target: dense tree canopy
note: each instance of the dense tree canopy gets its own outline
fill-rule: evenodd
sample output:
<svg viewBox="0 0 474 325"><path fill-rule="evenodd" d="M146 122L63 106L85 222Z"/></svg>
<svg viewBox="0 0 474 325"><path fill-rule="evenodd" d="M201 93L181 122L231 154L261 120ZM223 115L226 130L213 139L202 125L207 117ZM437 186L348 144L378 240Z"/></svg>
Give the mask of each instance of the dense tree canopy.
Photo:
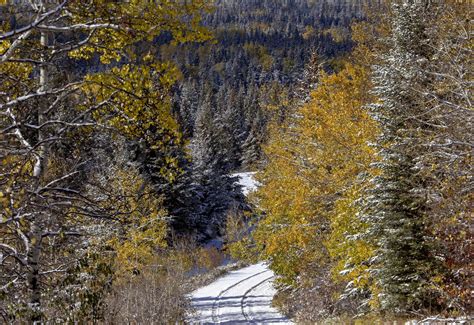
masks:
<svg viewBox="0 0 474 325"><path fill-rule="evenodd" d="M38 321L52 318L66 320L87 312L88 303L81 304L80 298L93 299L92 289L84 286L85 291L72 294L67 301L80 307L64 314L59 308L63 295L70 291L72 276L86 276L95 241L115 236L107 222L135 223L141 231L125 235L138 250L147 245L158 245L165 234L162 222L165 215L160 209L159 200L136 193L125 194L118 189L129 182L139 183L139 176L120 175L128 170L119 155L112 156L113 149L126 150L120 143L142 140L147 147L164 153L160 170L171 181L179 169L168 147L179 145L180 133L170 111L169 91L176 78L176 71L171 63L162 63L146 53L136 52L136 44L147 43L151 46L153 40L166 32L176 44L193 40L200 41L210 37L200 23L200 15L208 6L200 1L185 3L164 1L159 5L139 1L121 4L104 1L66 1L62 2L38 1L3 6L1 11L11 19L2 21L0 40L0 110L1 208L0 238L1 296L0 312L4 320L27 319ZM100 71L89 70L86 74L78 73L74 66L99 59ZM136 208L145 209L144 201L157 212L143 211L139 214ZM125 254L127 239L117 250L119 257ZM155 236L154 241L141 243L139 236ZM100 275L92 273L88 275L93 282Z"/></svg>

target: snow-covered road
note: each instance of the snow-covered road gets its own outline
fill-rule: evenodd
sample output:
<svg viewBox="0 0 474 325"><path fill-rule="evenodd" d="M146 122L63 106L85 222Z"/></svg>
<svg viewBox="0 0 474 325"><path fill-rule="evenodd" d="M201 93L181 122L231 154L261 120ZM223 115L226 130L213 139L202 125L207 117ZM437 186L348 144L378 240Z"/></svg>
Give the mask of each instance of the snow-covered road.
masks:
<svg viewBox="0 0 474 325"><path fill-rule="evenodd" d="M291 322L270 305L275 292L272 281L274 277L273 273L264 263L259 263L239 270L233 271L205 287L198 289L191 294L192 304L195 310L195 314L189 319L190 323L209 324L291 324Z"/></svg>
<svg viewBox="0 0 474 325"><path fill-rule="evenodd" d="M191 293L191 301L196 313L189 318L189 323L206 324L292 324L291 321L279 313L276 309L271 306L272 299L276 292L273 286L274 273L263 263L259 263L231 272L205 287L199 289ZM255 173L247 172L232 175L239 177L239 183L242 187L245 196L254 190L259 186L253 177Z"/></svg>

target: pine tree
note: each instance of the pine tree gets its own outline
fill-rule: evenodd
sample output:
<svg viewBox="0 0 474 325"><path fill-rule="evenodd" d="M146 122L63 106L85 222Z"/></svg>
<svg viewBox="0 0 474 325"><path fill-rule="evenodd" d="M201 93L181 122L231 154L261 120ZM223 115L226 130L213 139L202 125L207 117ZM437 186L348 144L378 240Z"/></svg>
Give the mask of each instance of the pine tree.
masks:
<svg viewBox="0 0 474 325"><path fill-rule="evenodd" d="M199 242L218 237L224 228L225 220L228 210L232 208L239 209L244 209L244 198L240 188L236 183L237 179L229 175L232 167L232 157L229 156L226 146L229 139L229 134L222 134L228 129L219 128L219 124L214 112L215 105L210 93L197 112L195 131L195 135L192 144L193 170L193 179L196 185L196 192L199 202L195 208L194 221Z"/></svg>
<svg viewBox="0 0 474 325"><path fill-rule="evenodd" d="M194 170L199 176L197 177L208 177L218 170L226 170L228 159L219 149L219 140L216 136L217 130L215 123L215 114L214 110L216 105L211 93L208 94L198 109L194 128L195 132L191 145L191 149L193 160Z"/></svg>
<svg viewBox="0 0 474 325"><path fill-rule="evenodd" d="M196 86L194 82L190 81L186 81L180 88L180 92L176 93L174 102L175 106L175 111L177 115L184 137L187 138L191 137L193 135L193 131L198 103L198 96Z"/></svg>
<svg viewBox="0 0 474 325"><path fill-rule="evenodd" d="M242 145L242 155L241 159L242 165L245 169L250 170L256 167L263 162L263 158L262 145L264 144L266 131L265 122L262 116L263 114L259 108L256 114L255 118L251 121L250 130L247 137Z"/></svg>
<svg viewBox="0 0 474 325"><path fill-rule="evenodd" d="M423 67L427 65L431 49L426 32L429 10L429 1L404 1L393 4L392 34L389 40L389 52L384 59L382 65L377 67L374 78L375 88L375 95L379 98L379 102L371 106L371 112L375 120L380 124L381 134L377 142L378 155L381 161L376 164L381 174L372 179L373 187L365 204L366 212L366 220L369 224L368 234L378 248L372 268L382 292L378 296L382 310L388 312L402 313L436 306L436 296L430 288L431 277L436 273L437 264L432 253L432 241L428 238L427 221L429 211L426 197L419 192L425 185L425 181L417 169L416 163L419 156L423 152L422 139L425 130L430 127L422 122L429 114L429 107L420 94L420 90L426 90L430 82L430 77L423 72Z"/></svg>
<svg viewBox="0 0 474 325"><path fill-rule="evenodd" d="M215 129L215 139L218 144L222 156L227 158L227 164L226 168L229 172L235 170L240 167L241 145L245 133L244 118L242 112L242 108L235 96L235 91L231 90L220 98L216 98L216 104L220 110L214 121Z"/></svg>

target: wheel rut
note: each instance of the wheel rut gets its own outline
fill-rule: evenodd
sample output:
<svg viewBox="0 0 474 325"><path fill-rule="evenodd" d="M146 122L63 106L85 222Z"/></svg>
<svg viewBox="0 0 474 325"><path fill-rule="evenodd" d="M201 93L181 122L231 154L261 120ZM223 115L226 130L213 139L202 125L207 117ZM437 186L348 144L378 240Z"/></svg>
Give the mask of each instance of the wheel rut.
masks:
<svg viewBox="0 0 474 325"><path fill-rule="evenodd" d="M217 296L213 304L212 311L212 318L213 322L218 323L220 323L219 315L219 311L221 299L224 295L232 289L251 279L252 279L262 274L270 272L271 271L266 270L252 275L241 280L228 287L224 290L221 291Z"/></svg>

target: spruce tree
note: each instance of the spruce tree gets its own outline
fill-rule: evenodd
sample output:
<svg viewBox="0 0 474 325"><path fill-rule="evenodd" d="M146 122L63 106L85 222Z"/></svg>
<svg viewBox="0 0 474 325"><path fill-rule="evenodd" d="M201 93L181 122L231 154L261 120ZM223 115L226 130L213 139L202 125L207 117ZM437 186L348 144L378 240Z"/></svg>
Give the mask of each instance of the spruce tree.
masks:
<svg viewBox="0 0 474 325"><path fill-rule="evenodd" d="M242 145L242 154L241 161L243 166L246 170L250 170L257 167L262 163L263 157L262 146L265 140L265 132L266 134L265 122L261 109L257 110L255 118L251 122L250 130L246 139Z"/></svg>
<svg viewBox="0 0 474 325"><path fill-rule="evenodd" d="M198 101L198 94L196 90L196 84L192 81L187 81L180 87L180 91L176 95L174 102L175 106L175 114L176 114L182 130L184 138L188 138L191 137L193 133L193 130Z"/></svg>
<svg viewBox="0 0 474 325"><path fill-rule="evenodd" d="M215 238L220 235L225 223L227 213L231 208L244 209L244 198L240 188L236 183L238 178L230 176L231 166L231 159L222 141L229 138L221 133L226 131L219 127L219 124L214 112L215 104L210 93L202 105L198 110L196 119L195 134L192 144L193 168L193 178L197 196L199 201L195 208L196 211L193 224L196 228L196 233L199 241L203 242Z"/></svg>
<svg viewBox="0 0 474 325"><path fill-rule="evenodd" d="M372 266L372 270L376 276L381 292L378 297L382 310L391 313L402 313L434 307L436 298L431 289L431 277L435 274L436 262L432 252L432 242L428 236L427 225L429 211L427 199L421 190L426 185L425 180L417 168L417 159L423 152L423 135L429 126L423 121L431 113L421 93L430 86L430 77L423 70L429 61L431 48L426 33L429 1L414 1L405 0L392 5L393 12L392 34L389 40L389 51L374 73L375 94L379 101L371 106L371 112L375 120L381 124L381 134L376 144L380 160L376 165L381 173L372 180L373 187L365 204L366 220L369 224L369 235L378 247L377 255Z"/></svg>

